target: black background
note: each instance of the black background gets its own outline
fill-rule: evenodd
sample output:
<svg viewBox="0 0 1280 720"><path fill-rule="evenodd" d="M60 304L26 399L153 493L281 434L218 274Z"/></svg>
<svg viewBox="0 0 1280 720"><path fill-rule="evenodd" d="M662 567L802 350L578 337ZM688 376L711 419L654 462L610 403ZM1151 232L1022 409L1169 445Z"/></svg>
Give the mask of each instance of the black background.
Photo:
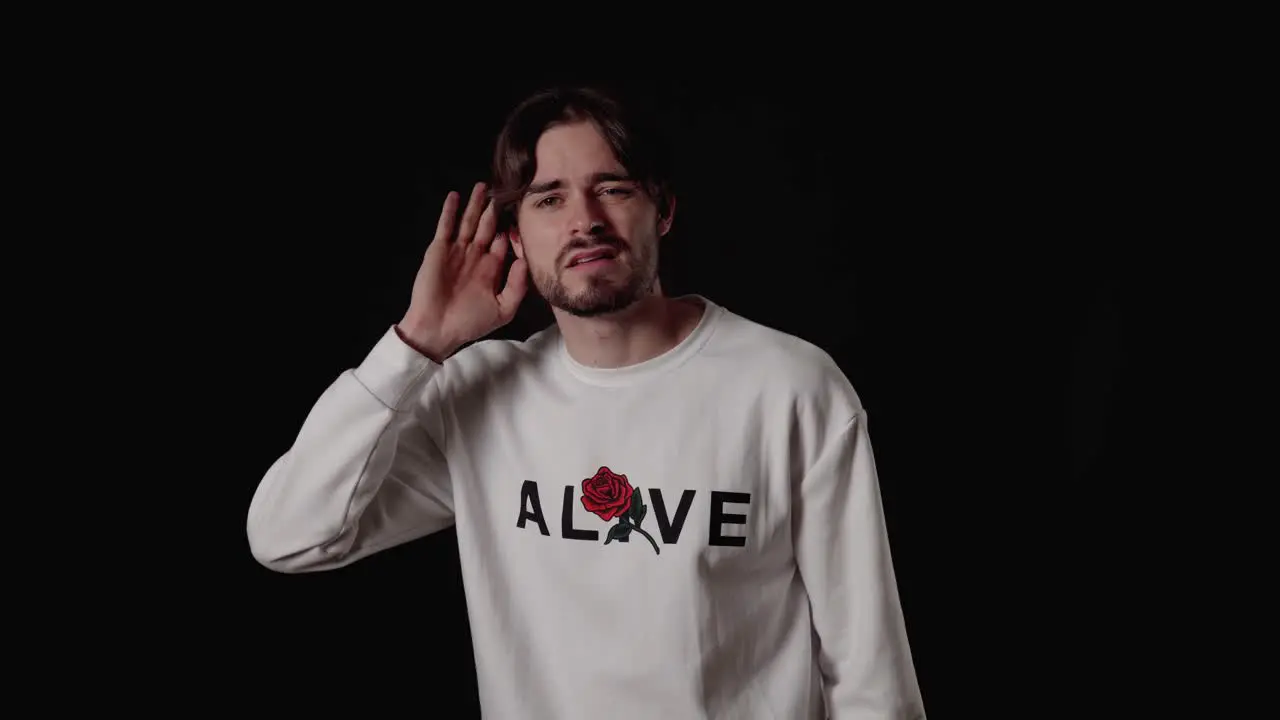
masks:
<svg viewBox="0 0 1280 720"><path fill-rule="evenodd" d="M1114 482L1132 306L1122 228L1110 222L1126 160L1102 155L1130 129L1110 85L1089 86L1062 66L936 62L876 61L858 71L631 72L623 85L665 108L681 149L676 221L661 250L668 293L698 292L747 317L806 338L830 352L853 381L868 409L903 601L925 701L935 718L1040 698L1096 605L1092 542L1080 530L1084 494ZM252 561L243 530L250 497L270 462L287 449L314 400L341 371L356 364L405 307L414 272L446 192L486 178L494 136L511 105L531 91L556 82L619 81L608 68L576 73L444 70L437 60L400 55L297 54L265 44L233 65L205 68L198 136L188 138L208 172L202 187L215 312L203 328L206 401L232 421L211 416L201 469L216 483L215 575L210 571L200 593L216 593L224 622L207 627L211 652L231 655L219 664L217 697L285 707L347 701L435 709L460 702L448 717L474 717L475 677L454 539L448 531L334 572L301 576L274 575ZM550 320L532 298L501 336L520 337Z"/></svg>

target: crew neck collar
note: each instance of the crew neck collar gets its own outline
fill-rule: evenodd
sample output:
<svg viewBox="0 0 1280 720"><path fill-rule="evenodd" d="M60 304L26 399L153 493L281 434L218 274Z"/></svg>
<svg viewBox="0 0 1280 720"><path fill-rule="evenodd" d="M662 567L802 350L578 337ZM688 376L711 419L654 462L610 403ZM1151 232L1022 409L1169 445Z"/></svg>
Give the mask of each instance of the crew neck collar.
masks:
<svg viewBox="0 0 1280 720"><path fill-rule="evenodd" d="M696 299L704 308L697 324L687 336L666 352L642 362L618 368L600 368L587 366L573 359L567 349L562 334L558 341L558 354L564 367L577 379L588 384L602 386L619 386L633 384L648 378L671 370L681 365L699 352L713 333L715 323L722 311L720 307L702 295L692 294L672 298L677 300Z"/></svg>

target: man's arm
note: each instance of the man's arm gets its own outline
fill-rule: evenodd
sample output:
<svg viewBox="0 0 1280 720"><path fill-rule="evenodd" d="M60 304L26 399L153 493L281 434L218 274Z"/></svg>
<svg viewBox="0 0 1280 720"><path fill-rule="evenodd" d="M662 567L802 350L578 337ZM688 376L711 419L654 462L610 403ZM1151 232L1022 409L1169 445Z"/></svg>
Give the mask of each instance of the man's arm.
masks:
<svg viewBox="0 0 1280 720"><path fill-rule="evenodd" d="M249 508L247 530L252 554L263 566L282 572L308 572L342 567L368 555L446 528L454 521L449 471L441 449L444 430L437 382L432 382L442 366L413 348L392 328L382 338L358 367L343 373L321 395L304 422L291 448L274 462L258 486Z"/></svg>
<svg viewBox="0 0 1280 720"><path fill-rule="evenodd" d="M814 626L819 642L819 661L824 679L824 697L831 720L915 720L926 717L906 633L892 561L876 471L864 411L859 409L853 419L832 436L797 488L794 531L797 563L810 598Z"/></svg>
<svg viewBox="0 0 1280 720"><path fill-rule="evenodd" d="M247 527L252 554L265 566L286 573L338 568L371 554L442 529L453 522L451 483L442 448L445 431L437 376L443 361L457 349L511 321L527 288L527 270L522 260L513 263L502 286L502 267L510 239L496 233L496 219L482 183L476 183L460 220L455 221L460 195L447 193L434 235L417 270L406 316L387 332L359 367L341 375L315 403L292 447L269 468L251 503Z"/></svg>

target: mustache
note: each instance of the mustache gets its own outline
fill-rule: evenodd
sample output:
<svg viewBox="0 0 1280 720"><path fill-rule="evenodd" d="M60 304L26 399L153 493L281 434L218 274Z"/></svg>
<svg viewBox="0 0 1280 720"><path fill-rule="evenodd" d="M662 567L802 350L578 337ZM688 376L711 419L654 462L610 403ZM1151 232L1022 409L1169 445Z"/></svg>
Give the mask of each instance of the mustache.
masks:
<svg viewBox="0 0 1280 720"><path fill-rule="evenodd" d="M626 243L619 237L608 235L603 235L588 239L582 238L573 240L564 247L559 255L558 264L562 266L566 264L571 256L576 253L593 250L599 248L608 248L619 254L626 249Z"/></svg>

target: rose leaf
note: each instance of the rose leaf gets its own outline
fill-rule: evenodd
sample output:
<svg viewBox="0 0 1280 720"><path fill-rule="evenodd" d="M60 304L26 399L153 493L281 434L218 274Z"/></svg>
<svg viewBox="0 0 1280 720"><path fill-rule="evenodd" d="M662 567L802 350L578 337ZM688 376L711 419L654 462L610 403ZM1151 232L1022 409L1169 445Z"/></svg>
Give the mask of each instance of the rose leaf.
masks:
<svg viewBox="0 0 1280 720"><path fill-rule="evenodd" d="M639 526L647 513L647 506L645 505L639 488L635 488L632 497L632 505L630 509L630 516L634 525Z"/></svg>
<svg viewBox="0 0 1280 720"><path fill-rule="evenodd" d="M606 545L615 540L621 540L627 538L631 531L631 526L620 523L612 526L609 530L604 544Z"/></svg>

